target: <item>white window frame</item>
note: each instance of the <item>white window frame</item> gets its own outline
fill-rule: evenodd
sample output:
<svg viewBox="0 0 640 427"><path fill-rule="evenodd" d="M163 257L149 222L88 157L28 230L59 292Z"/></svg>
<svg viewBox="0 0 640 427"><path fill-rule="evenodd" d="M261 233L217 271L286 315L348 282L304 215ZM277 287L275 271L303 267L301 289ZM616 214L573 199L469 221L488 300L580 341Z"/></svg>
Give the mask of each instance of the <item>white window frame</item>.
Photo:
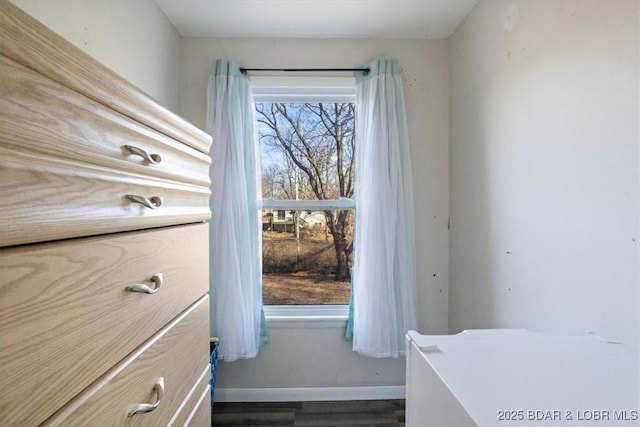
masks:
<svg viewBox="0 0 640 427"><path fill-rule="evenodd" d="M251 83L255 103L289 102L294 103L355 103L355 78L342 76L251 76ZM344 327L348 317L349 305L263 305L265 317L271 328L321 328ZM341 198L336 200L299 200L291 201L268 199L258 201L258 209L263 210L269 209L278 210L300 210L355 209L355 200L346 198Z"/></svg>

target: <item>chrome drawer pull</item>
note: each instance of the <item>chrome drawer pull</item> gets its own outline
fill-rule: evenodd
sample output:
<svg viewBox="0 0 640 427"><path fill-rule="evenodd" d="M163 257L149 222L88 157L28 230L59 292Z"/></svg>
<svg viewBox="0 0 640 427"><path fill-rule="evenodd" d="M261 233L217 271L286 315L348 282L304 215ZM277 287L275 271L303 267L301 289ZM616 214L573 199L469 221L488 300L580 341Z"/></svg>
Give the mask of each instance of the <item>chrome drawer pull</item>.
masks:
<svg viewBox="0 0 640 427"><path fill-rule="evenodd" d="M155 287L152 288L144 284L137 284L125 287L126 290L132 292L136 292L149 294L153 294L157 292L161 287L163 283L163 277L161 273L152 276L150 280L154 283Z"/></svg>
<svg viewBox="0 0 640 427"><path fill-rule="evenodd" d="M135 405L131 410L128 415L128 417L131 417L138 413L146 413L151 412L157 408L161 402L163 398L164 394L164 378L160 377L154 385L153 390L156 394L156 402L152 404L146 403L140 403Z"/></svg>
<svg viewBox="0 0 640 427"><path fill-rule="evenodd" d="M163 202L161 197L153 196L151 198L147 198L142 196L134 195L125 195L126 198L133 202L139 203L148 208L152 209L156 209L162 206L162 202Z"/></svg>
<svg viewBox="0 0 640 427"><path fill-rule="evenodd" d="M122 146L133 155L137 155L141 157L146 161L151 164L159 164L162 160L161 155L152 153L152 154L147 153L146 151L140 148L133 146L127 145Z"/></svg>

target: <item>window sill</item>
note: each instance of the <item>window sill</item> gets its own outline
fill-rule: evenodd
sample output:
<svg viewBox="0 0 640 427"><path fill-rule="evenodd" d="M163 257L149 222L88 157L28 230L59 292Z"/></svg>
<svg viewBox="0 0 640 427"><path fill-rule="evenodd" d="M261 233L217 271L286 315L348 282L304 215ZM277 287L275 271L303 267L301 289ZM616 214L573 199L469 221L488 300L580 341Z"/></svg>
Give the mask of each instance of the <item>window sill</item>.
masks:
<svg viewBox="0 0 640 427"><path fill-rule="evenodd" d="M264 306L265 317L269 327L274 329L289 328L309 329L316 328L345 328L348 317L348 311L349 307L346 305L312 305L308 306L296 305L289 306L285 305L273 306Z"/></svg>

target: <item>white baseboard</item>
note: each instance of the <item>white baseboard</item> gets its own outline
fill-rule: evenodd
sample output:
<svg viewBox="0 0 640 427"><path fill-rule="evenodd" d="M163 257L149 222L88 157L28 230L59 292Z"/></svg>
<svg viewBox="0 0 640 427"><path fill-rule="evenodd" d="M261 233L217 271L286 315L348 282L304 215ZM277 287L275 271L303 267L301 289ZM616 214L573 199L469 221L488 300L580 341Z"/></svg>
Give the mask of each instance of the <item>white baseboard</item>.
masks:
<svg viewBox="0 0 640 427"><path fill-rule="evenodd" d="M307 401L373 400L390 399L405 399L405 386L371 386L369 387L320 387L298 388L215 388L215 402L246 402Z"/></svg>

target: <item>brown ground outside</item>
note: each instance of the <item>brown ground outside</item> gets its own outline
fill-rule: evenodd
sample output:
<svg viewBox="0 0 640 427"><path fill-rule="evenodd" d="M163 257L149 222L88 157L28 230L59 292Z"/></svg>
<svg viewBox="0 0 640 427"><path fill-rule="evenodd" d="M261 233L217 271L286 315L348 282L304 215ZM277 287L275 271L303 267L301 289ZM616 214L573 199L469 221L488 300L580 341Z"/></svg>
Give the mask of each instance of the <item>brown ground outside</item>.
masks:
<svg viewBox="0 0 640 427"><path fill-rule="evenodd" d="M268 305L297 305L348 304L350 295L350 281L335 281L335 275L331 273L337 264L331 234L303 232L298 245L292 233L283 232L279 233L266 231L263 235L263 304Z"/></svg>
<svg viewBox="0 0 640 427"><path fill-rule="evenodd" d="M302 272L296 273L284 274L263 274L263 303L266 305L298 305L331 304L345 305L349 303L350 291L350 284L348 281L340 282L335 281L334 276Z"/></svg>

